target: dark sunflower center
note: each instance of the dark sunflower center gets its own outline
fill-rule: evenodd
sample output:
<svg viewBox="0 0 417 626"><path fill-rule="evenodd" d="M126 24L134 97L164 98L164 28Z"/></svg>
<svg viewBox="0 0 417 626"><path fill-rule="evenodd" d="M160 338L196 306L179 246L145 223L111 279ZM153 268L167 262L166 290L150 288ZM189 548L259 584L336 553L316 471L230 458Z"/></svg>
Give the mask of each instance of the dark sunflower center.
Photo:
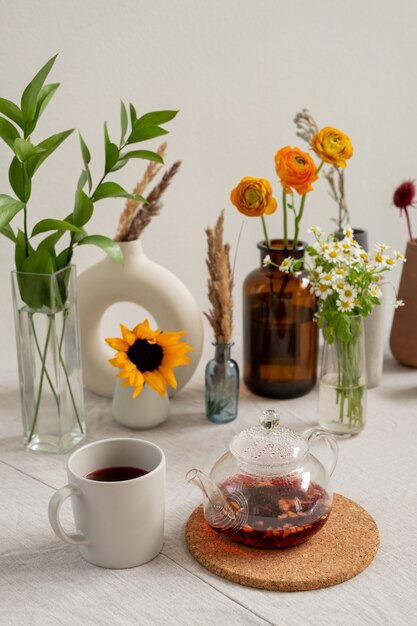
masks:
<svg viewBox="0 0 417 626"><path fill-rule="evenodd" d="M145 339L137 339L133 345L129 347L127 354L129 359L137 368L141 372L156 370L162 362L163 356L163 349L157 344L151 344Z"/></svg>

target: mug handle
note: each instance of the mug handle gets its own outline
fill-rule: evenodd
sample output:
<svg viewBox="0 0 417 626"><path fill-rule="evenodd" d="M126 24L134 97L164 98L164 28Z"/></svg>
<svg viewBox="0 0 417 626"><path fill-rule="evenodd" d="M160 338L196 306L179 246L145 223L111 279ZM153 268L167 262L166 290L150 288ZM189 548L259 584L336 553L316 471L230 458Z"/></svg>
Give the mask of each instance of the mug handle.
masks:
<svg viewBox="0 0 417 626"><path fill-rule="evenodd" d="M64 502L68 497L81 495L78 487L72 484L69 484L57 490L50 500L48 510L48 515L51 526L57 536L66 543L80 545L89 543L88 539L86 539L82 533L72 533L70 534L66 533L61 524L59 518L60 510Z"/></svg>
<svg viewBox="0 0 417 626"><path fill-rule="evenodd" d="M311 428L303 432L303 435L307 440L310 445L315 439L318 439L320 437L324 438L327 442L332 453L332 457L326 464L326 468L328 472L329 476L331 476L335 468L338 458L338 444L336 438L331 434L323 430L315 428Z"/></svg>

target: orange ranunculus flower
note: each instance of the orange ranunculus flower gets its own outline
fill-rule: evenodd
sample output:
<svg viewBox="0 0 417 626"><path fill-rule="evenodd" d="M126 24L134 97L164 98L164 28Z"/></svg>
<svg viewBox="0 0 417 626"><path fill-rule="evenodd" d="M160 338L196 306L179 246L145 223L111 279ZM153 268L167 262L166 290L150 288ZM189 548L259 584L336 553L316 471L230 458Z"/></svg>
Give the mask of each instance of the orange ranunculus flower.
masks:
<svg viewBox="0 0 417 626"><path fill-rule="evenodd" d="M275 166L277 174L286 192L290 192L291 188L301 195L313 190L312 183L317 180L315 163L309 155L298 148L293 148L286 146L278 151L275 156Z"/></svg>
<svg viewBox="0 0 417 626"><path fill-rule="evenodd" d="M323 161L339 167L346 167L346 161L352 157L353 153L353 148L348 136L342 132L332 127L325 127L312 138L312 148L320 157Z"/></svg>
<svg viewBox="0 0 417 626"><path fill-rule="evenodd" d="M268 180L261 178L245 177L240 182L232 191L230 197L231 201L242 214L251 217L257 217L275 212L277 205L277 201L272 195L272 187Z"/></svg>

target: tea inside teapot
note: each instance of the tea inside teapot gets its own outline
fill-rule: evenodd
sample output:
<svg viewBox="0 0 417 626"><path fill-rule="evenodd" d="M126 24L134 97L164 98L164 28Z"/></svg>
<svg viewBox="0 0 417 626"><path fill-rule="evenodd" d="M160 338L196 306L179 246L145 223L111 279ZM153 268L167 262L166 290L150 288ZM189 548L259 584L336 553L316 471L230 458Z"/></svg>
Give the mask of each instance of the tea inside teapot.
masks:
<svg viewBox="0 0 417 626"><path fill-rule="evenodd" d="M323 488L314 482L304 485L301 475L289 476L261 477L239 474L225 480L219 486L230 506L235 509L242 522L238 528L215 528L238 543L265 549L290 547L302 543L318 532L325 523L331 510L331 498ZM239 515L239 507L243 508L244 520Z"/></svg>

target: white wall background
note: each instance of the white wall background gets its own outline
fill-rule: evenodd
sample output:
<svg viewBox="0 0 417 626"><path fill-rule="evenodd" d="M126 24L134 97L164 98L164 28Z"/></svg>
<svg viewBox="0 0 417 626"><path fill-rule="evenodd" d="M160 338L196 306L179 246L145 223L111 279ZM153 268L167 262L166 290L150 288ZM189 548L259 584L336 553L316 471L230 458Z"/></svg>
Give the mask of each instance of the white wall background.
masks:
<svg viewBox="0 0 417 626"><path fill-rule="evenodd" d="M51 55L61 52L49 79L62 85L44 115L35 141L75 125L82 133L92 152L92 169L97 179L103 164L102 123L106 119L114 136L119 133L119 99L133 102L141 112L169 108L180 109L180 114L169 125L167 166L181 158L183 166L164 198L164 210L146 230L142 241L150 256L176 273L190 288L202 310L207 308L204 227L214 224L220 210L226 207L226 238L234 246L243 219L229 202L229 192L244 175L269 177L279 199L282 193L275 177L273 155L282 145L306 146L295 137L294 114L305 106L313 112L320 126L332 125L349 134L356 152L347 169L347 195L354 226L368 229L371 243L385 241L401 251L405 249L406 225L392 205L392 191L403 179L417 177L416 85L417 47L417 3L412 0L179 0L0 0L0 96L18 100L25 85ZM39 171L36 177L30 208L31 224L44 217L63 218L72 208L73 194L82 165L75 133ZM9 274L14 264L12 243L2 238L0 246L0 367L12 368L16 364ZM240 289L244 276L259 263L255 243L262 238L260 220L246 219L236 269L236 333L240 327ZM308 197L302 231L315 224L330 230L337 209L327 194L326 181L320 180ZM123 200L100 201L87 230L113 236ZM143 173L143 162L132 162L115 177L130 190ZM7 175L11 153L4 143L0 147L0 193L10 193ZM102 257L101 251L88 247L77 251L75 260L79 272ZM280 212L269 219L270 236L282 236ZM156 148L160 141L154 140L147 147Z"/></svg>

